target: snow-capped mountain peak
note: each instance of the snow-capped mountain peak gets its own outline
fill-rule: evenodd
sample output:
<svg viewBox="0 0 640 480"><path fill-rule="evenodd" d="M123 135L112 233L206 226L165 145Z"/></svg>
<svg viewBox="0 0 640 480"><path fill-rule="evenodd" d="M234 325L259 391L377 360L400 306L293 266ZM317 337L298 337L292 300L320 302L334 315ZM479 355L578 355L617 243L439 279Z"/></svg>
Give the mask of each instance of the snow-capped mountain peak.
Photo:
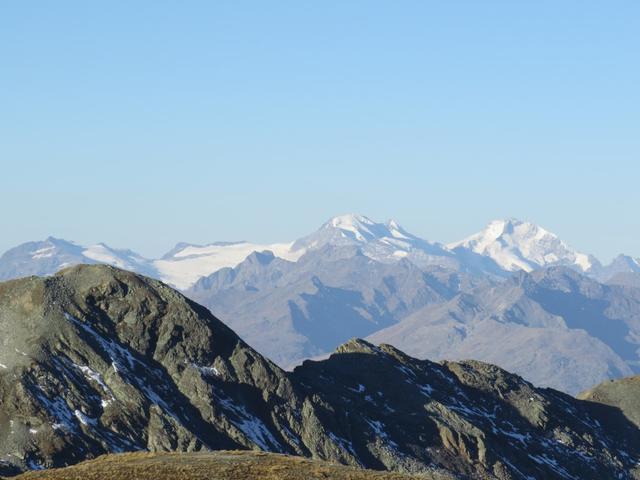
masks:
<svg viewBox="0 0 640 480"><path fill-rule="evenodd" d="M570 247L554 234L535 224L512 218L491 221L483 230L459 242L452 243L447 246L453 250L464 248L481 255L490 257L502 268L508 271L523 270L529 272L538 268L553 265L562 265L571 266L583 271L590 271L598 262L591 256L577 251Z"/></svg>
<svg viewBox="0 0 640 480"><path fill-rule="evenodd" d="M348 237L362 243L388 238L392 238L406 240L415 240L418 238L411 234L401 227L397 221L391 219L384 223L377 223L365 216L356 214L347 214L334 217L325 223L321 229L332 230L338 230Z"/></svg>
<svg viewBox="0 0 640 480"><path fill-rule="evenodd" d="M60 253L77 248L77 246L73 243L50 236L46 240L39 242L32 242L28 244L33 246L28 252L31 256L31 260L41 260L54 257Z"/></svg>
<svg viewBox="0 0 640 480"><path fill-rule="evenodd" d="M148 275L154 275L155 272L146 259L129 250L123 250L113 249L102 243L86 247L73 242L49 236L43 241L28 242L13 248L4 253L0 258L0 280L29 275L49 275L69 266L82 263L102 263L114 265L118 267L139 272Z"/></svg>
<svg viewBox="0 0 640 480"><path fill-rule="evenodd" d="M293 250L305 250L322 248L326 245L338 246L353 245L366 245L390 239L407 240L414 237L407 234L394 220L386 223L377 223L365 216L356 214L344 214L332 218L323 224L319 230L299 240L294 243Z"/></svg>
<svg viewBox="0 0 640 480"><path fill-rule="evenodd" d="M102 243L86 246L52 237L42 241L30 242L14 247L0 256L0 280L29 275L48 275L68 266L80 263L105 263L160 279L180 289L187 290L201 278L224 268L234 268L255 252L270 251L275 257L296 263L303 255L325 250L329 253L356 252L373 260L385 263L406 260L420 267L433 266L500 277L518 270L530 271L549 266L567 266L604 281L621 272L640 273L640 259L620 255L610 266L603 266L593 257L573 249L551 232L535 224L512 218L492 221L481 231L461 241L446 245L428 241L407 231L395 220L378 223L365 216L351 213L333 217L321 225L318 230L293 242L272 243L232 242L218 242L201 245L181 242L159 259L147 259L129 250L112 248Z"/></svg>
<svg viewBox="0 0 640 480"><path fill-rule="evenodd" d="M375 225L371 220L363 216L350 214L334 217L324 225L334 229L338 229L353 235L357 240L361 241L368 237L372 236L372 235L368 227Z"/></svg>
<svg viewBox="0 0 640 480"><path fill-rule="evenodd" d="M425 264L436 264L440 265L451 261L452 254L446 248L439 244L426 241L406 231L394 220L390 220L384 223L378 223L362 215L352 214L346 214L331 218L321 226L319 230L295 242L292 247L292 251L314 251L328 246L335 248L350 246L358 247L364 255L378 261L389 262L394 262L404 258L412 258L416 263Z"/></svg>

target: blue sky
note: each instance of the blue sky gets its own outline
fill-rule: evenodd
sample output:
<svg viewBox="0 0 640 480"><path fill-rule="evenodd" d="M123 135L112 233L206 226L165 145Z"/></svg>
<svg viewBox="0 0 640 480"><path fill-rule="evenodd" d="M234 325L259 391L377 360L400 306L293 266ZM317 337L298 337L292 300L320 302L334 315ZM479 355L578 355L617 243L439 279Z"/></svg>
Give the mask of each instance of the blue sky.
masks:
<svg viewBox="0 0 640 480"><path fill-rule="evenodd" d="M23 241L54 235L84 243L102 241L150 255L160 255L178 241L205 243L217 240L251 239L258 241L288 240L306 234L335 214L354 211L382 221L392 216L412 232L433 240L453 241L472 233L494 218L512 216L540 223L580 249L607 259L621 251L640 257L640 188L640 3L636 1L455 1L337 1L153 1L125 2L0 2L0 207L1 217L0 252Z"/></svg>

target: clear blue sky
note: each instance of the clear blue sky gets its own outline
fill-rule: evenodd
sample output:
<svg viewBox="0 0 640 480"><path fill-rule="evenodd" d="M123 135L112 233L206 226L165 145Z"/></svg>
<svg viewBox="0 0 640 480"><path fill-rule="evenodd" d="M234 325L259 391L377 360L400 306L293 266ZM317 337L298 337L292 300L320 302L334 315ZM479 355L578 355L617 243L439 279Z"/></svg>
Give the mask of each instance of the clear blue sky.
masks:
<svg viewBox="0 0 640 480"><path fill-rule="evenodd" d="M23 241L54 235L84 243L102 241L150 256L161 254L178 241L205 242L239 239L262 241L288 240L309 233L334 214L355 211L381 221L392 216L412 232L433 240L453 241L476 231L493 218L512 216L540 223L580 249L607 259L621 251L640 256L640 1L256 1L191 1L29 2L16 0L0 2L0 252Z"/></svg>

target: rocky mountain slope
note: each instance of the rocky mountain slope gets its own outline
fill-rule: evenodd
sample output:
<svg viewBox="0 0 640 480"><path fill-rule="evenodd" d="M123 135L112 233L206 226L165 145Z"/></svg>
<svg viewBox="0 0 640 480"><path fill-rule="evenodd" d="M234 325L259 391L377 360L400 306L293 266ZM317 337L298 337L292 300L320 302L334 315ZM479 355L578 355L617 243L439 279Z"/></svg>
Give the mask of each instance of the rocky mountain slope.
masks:
<svg viewBox="0 0 640 480"><path fill-rule="evenodd" d="M135 453L108 455L65 468L31 472L18 476L15 480L131 480L244 480L324 480L328 479L341 480L453 480L453 476L446 474L429 474L415 475L376 471L344 466L332 463L300 457L269 453L245 451L217 451L213 452L179 453L156 452L152 453Z"/></svg>
<svg viewBox="0 0 640 480"><path fill-rule="evenodd" d="M537 389L517 376L483 362L435 363L412 358L389 346L376 347L359 339L344 344L327 361L308 361L288 374L256 352L206 310L160 282L106 266L78 266L48 278L32 278L0 283L0 471L5 475L22 470L66 465L107 453L142 450L161 451L196 451L226 449L253 449L304 456L373 469L420 473L450 472L461 478L634 478L640 456L639 429L614 407L578 400L554 390Z"/></svg>
<svg viewBox="0 0 640 480"><path fill-rule="evenodd" d="M555 267L527 274L523 272L501 283L457 295L446 303L429 305L411 314L399 323L370 335L370 341L390 343L412 355L422 358L464 359L473 358L495 363L538 384L558 388L574 394L606 379L627 376L640 371L640 290L613 285L603 285L568 268Z"/></svg>

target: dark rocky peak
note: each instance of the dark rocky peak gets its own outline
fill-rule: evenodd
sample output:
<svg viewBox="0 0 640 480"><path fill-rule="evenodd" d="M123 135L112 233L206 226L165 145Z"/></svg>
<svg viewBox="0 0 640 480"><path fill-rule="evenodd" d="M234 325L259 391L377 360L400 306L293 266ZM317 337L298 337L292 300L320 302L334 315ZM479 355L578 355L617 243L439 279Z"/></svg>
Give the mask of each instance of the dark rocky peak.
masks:
<svg viewBox="0 0 640 480"><path fill-rule="evenodd" d="M411 461L426 461L425 451L433 463L467 478L597 478L612 475L627 478L632 467L629 461L637 455L640 437L634 426L613 409L600 410L554 390L536 388L521 378L492 365L474 361L437 363L415 359L388 345L377 346L355 338L341 346L327 359L319 362L307 361L295 369L293 375L310 393L316 394L317 414L335 436L342 439L360 458L371 453L375 447L360 437L370 432L395 453L412 451ZM612 462L603 469L601 461Z"/></svg>
<svg viewBox="0 0 640 480"><path fill-rule="evenodd" d="M298 451L292 439L281 438L274 426L265 401L274 407L283 401L277 392L284 392L289 399L293 388L283 372L246 345L227 327L206 310L160 282L110 267L84 265L65 270L50 278L31 278L0 284L0 330L4 344L0 357L0 460L20 469L46 467L71 463L103 453L144 449L157 450L194 450L220 448L259 448L292 453ZM16 451L21 452L19 458L9 456Z"/></svg>

